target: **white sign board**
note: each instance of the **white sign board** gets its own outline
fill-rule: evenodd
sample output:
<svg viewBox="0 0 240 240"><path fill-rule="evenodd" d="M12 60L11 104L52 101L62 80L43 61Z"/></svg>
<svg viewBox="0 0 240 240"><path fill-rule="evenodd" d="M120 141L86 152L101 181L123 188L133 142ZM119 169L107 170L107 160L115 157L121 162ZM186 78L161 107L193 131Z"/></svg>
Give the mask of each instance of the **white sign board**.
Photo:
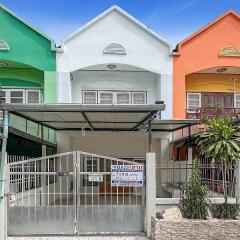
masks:
<svg viewBox="0 0 240 240"><path fill-rule="evenodd" d="M88 177L88 181L91 182L103 182L103 175L101 174L89 174Z"/></svg>
<svg viewBox="0 0 240 240"><path fill-rule="evenodd" d="M112 165L111 168L111 186L124 186L141 187L143 186L144 180L143 169L143 165Z"/></svg>

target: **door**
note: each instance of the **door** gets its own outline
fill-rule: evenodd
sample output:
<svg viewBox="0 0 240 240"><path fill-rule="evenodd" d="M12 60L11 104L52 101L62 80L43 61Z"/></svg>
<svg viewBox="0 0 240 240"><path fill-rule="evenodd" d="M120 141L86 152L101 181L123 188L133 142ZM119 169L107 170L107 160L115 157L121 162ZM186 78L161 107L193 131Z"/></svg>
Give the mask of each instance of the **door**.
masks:
<svg viewBox="0 0 240 240"><path fill-rule="evenodd" d="M232 93L202 93L202 106L203 108L210 107L221 106L224 108L233 108L234 106L234 94Z"/></svg>

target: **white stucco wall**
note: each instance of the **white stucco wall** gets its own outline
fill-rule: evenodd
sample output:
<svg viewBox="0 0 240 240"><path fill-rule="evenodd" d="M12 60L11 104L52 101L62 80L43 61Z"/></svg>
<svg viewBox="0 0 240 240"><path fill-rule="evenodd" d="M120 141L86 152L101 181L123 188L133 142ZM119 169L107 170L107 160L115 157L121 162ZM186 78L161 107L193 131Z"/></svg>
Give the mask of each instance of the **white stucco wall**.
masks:
<svg viewBox="0 0 240 240"><path fill-rule="evenodd" d="M90 85L93 84L95 88L101 86L106 89L112 84L116 87L115 83L109 82L119 77L108 79L108 72L105 71L106 82L96 83L96 81L104 78L100 72L93 74L93 79L89 80L86 78L82 79L83 75L79 74L79 82L83 81L85 83L74 84L70 88L70 73L74 72L81 69L96 65L113 63L117 65L122 64L139 68L154 73L158 76L158 80L153 84L151 77L146 80L144 72L141 77L137 74L132 74L127 71L123 80L123 74L119 84L123 90L131 90L131 88L141 87L145 90L149 90L149 98L151 103L154 103L153 99L166 101L166 111L162 114L163 118L172 118L172 58L170 55L170 48L167 44L151 34L145 29L140 26L118 10L113 9L93 23L76 34L72 37L63 42L62 46L63 52L57 52L57 71L59 72L58 81L58 101L62 103L69 102L78 102L80 96L76 93L88 80ZM112 43L120 43L126 50L127 55L115 55L103 54L104 47ZM71 93L70 89L74 89L75 93Z"/></svg>
<svg viewBox="0 0 240 240"><path fill-rule="evenodd" d="M106 63L121 63L139 67L154 72L168 74L172 72L172 59L170 56L170 50L168 46L148 33L117 11L113 10L102 18L86 29L63 43L63 53L57 53L58 66L57 69L61 72L72 72L79 69L94 65ZM119 43L126 49L127 55L113 55L103 54L103 51L106 46L112 43Z"/></svg>
<svg viewBox="0 0 240 240"><path fill-rule="evenodd" d="M98 154L104 155L112 157L145 157L149 149L148 142L148 132L101 132L103 131L96 132L92 132L88 131L84 132L84 134L80 131L58 131L57 134L58 149L58 153L78 150ZM153 136L153 151L156 152L157 160L158 164L161 160L167 161L168 159L166 153L169 147L163 144L161 146L161 139L171 139L171 134L166 132L156 133L154 131Z"/></svg>
<svg viewBox="0 0 240 240"><path fill-rule="evenodd" d="M159 75L148 72L125 72L105 71L101 71L97 72L93 71L78 71L73 73L73 78L71 86L72 90L72 103L81 103L82 99L82 90L117 90L140 91L147 91L147 104L154 104L158 97L157 84L159 80Z"/></svg>
<svg viewBox="0 0 240 240"><path fill-rule="evenodd" d="M116 133L112 132L85 132L85 136L83 136L81 131L69 132L63 132L59 131L57 136L58 140L58 152L67 151L71 151L78 150L97 154L104 155L112 157L145 157L148 146L148 138L146 133L136 132L120 132Z"/></svg>

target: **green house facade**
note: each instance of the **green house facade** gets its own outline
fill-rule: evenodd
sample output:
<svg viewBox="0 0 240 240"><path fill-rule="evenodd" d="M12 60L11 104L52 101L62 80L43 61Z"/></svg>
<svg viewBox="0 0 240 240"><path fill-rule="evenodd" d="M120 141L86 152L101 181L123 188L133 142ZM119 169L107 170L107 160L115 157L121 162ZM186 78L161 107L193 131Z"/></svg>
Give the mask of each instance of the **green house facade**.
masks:
<svg viewBox="0 0 240 240"><path fill-rule="evenodd" d="M21 103L28 104L51 103L56 103L57 99L56 94L56 50L54 41L25 22L8 9L1 5L0 6L0 91L1 103Z"/></svg>

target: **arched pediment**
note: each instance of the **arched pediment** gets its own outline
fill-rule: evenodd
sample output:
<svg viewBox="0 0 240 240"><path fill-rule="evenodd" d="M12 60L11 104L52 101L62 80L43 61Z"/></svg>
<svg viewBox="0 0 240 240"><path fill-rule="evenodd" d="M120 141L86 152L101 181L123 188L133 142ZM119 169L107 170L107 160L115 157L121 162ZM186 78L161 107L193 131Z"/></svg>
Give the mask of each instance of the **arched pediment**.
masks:
<svg viewBox="0 0 240 240"><path fill-rule="evenodd" d="M0 41L0 50L10 50L10 49L8 45L5 41L1 40Z"/></svg>
<svg viewBox="0 0 240 240"><path fill-rule="evenodd" d="M237 48L230 46L224 48L219 52L219 56L235 57L240 57L240 52Z"/></svg>
<svg viewBox="0 0 240 240"><path fill-rule="evenodd" d="M104 48L103 53L106 54L121 55L126 55L126 51L124 47L120 44L116 43L112 43L108 45Z"/></svg>

